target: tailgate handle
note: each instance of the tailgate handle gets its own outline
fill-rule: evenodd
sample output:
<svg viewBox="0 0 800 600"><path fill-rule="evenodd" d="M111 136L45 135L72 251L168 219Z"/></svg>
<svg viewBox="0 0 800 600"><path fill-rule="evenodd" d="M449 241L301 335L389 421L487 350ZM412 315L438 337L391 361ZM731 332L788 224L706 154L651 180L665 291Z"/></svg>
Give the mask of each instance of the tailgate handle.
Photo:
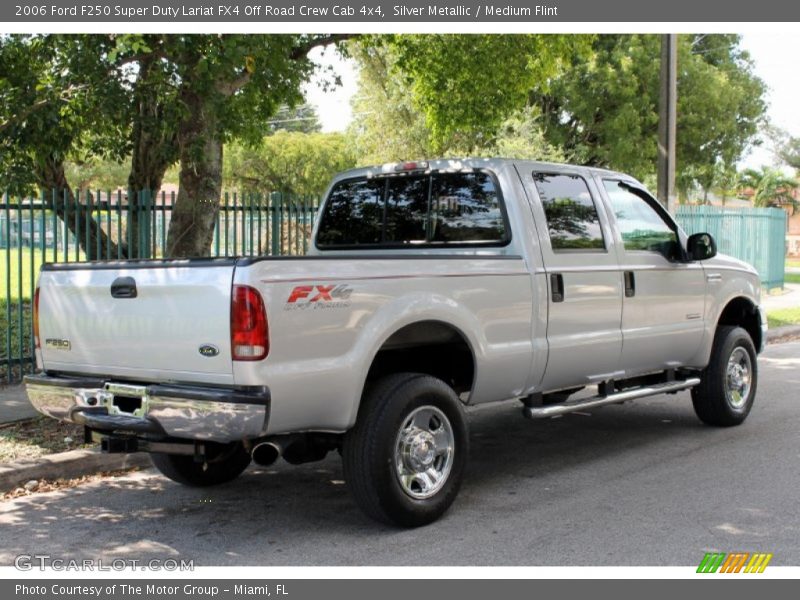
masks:
<svg viewBox="0 0 800 600"><path fill-rule="evenodd" d="M135 279L132 277L119 277L112 282L111 289L111 296L115 298L125 299L128 298L137 298L137 291Z"/></svg>

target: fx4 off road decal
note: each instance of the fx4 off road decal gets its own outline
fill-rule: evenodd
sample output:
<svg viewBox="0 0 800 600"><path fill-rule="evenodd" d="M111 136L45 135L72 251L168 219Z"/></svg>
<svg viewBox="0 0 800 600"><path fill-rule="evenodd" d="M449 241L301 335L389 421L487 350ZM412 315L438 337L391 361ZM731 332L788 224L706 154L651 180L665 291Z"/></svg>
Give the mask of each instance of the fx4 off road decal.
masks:
<svg viewBox="0 0 800 600"><path fill-rule="evenodd" d="M351 305L350 297L354 289L347 284L329 285L302 285L294 287L290 293L283 310L316 310L340 308L346 308Z"/></svg>

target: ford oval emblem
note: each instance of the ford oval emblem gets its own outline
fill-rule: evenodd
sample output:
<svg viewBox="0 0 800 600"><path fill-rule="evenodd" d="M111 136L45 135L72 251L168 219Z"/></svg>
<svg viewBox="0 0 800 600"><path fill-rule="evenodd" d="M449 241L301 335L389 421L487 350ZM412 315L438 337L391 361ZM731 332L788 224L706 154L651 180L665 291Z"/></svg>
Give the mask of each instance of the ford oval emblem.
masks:
<svg viewBox="0 0 800 600"><path fill-rule="evenodd" d="M214 357L219 355L219 349L217 346L210 344L204 344L199 347L199 352L202 356L207 357Z"/></svg>

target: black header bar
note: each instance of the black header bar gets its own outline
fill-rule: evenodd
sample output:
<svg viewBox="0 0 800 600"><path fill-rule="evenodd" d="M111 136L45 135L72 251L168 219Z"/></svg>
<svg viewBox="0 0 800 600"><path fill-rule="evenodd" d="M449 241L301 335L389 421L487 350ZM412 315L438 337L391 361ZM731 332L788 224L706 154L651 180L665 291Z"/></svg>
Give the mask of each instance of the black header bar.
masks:
<svg viewBox="0 0 800 600"><path fill-rule="evenodd" d="M502 0L495 2L480 0L444 0L440 1L404 0L277 0L263 2L248 0L11 0L0 5L0 21L8 23L85 22L140 22L221 22L372 23L475 22L480 23L507 22L556 23L563 22L777 22L800 21L800 3L783 0L676 0L661 2L637 0L543 0L543 4L534 4L526 0Z"/></svg>

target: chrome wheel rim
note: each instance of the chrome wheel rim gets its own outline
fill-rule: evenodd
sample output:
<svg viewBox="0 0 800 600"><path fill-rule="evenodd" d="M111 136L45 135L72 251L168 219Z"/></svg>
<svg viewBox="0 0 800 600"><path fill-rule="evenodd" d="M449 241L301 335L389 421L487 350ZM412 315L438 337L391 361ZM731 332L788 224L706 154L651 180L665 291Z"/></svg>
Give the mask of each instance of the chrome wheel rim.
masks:
<svg viewBox="0 0 800 600"><path fill-rule="evenodd" d="M399 483L405 493L415 499L427 499L440 491L445 484L452 468L454 455L454 438L453 429L448 418L439 408L432 406L423 406L416 409L405 418L401 426L396 439L394 457L394 466Z"/></svg>
<svg viewBox="0 0 800 600"><path fill-rule="evenodd" d="M749 397L752 383L752 365L750 355L743 347L739 346L734 349L729 358L726 370L726 384L725 388L728 401L733 408L740 409L745 405Z"/></svg>

